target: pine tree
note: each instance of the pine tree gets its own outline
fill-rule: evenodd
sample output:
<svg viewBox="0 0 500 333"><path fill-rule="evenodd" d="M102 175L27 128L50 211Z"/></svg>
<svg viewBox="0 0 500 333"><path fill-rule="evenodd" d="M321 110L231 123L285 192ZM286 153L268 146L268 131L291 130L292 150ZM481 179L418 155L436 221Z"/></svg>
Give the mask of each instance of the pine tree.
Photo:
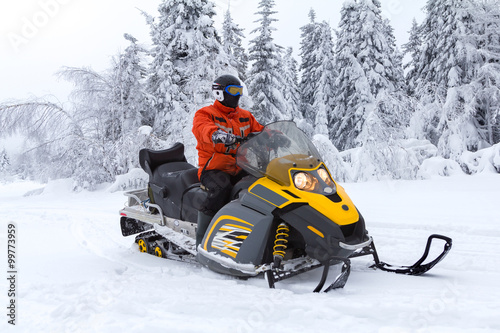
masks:
<svg viewBox="0 0 500 333"><path fill-rule="evenodd" d="M404 55L397 46L396 39L394 35L394 29L391 25L389 19L383 19L383 28L384 34L387 40L387 46L388 48L385 53L389 56L390 63L389 67L389 71L387 71L389 80L394 84L395 91L401 92L405 88L404 79L404 72L403 59Z"/></svg>
<svg viewBox="0 0 500 333"><path fill-rule="evenodd" d="M400 66L400 58L393 46L394 37L390 35L391 31L381 17L380 2L376 0L360 0L356 2L347 1L342 9L335 55L335 68L339 69L339 77L336 81L334 90L337 95L334 102L335 108L329 121L330 136L336 147L342 150L352 148L362 144L362 137L359 137L362 132L371 134L363 137L386 142L390 135L400 136L408 110L404 110L404 99L401 90L402 70ZM401 112L393 111L396 107L400 108ZM372 120L365 123L368 118Z"/></svg>
<svg viewBox="0 0 500 333"><path fill-rule="evenodd" d="M333 43L331 28L327 21L316 25L316 34L318 38L318 44L312 55L315 60L314 68L315 70L313 75L317 78L316 87L313 93L313 102L312 109L314 116L315 132L318 134L328 135L328 123L335 106L335 80L337 76L334 64Z"/></svg>
<svg viewBox="0 0 500 333"><path fill-rule="evenodd" d="M474 123L478 131L479 137L487 145L492 145L500 142L500 7L496 1L485 1L477 5L476 20L474 30L474 34L477 38L477 45L480 56L480 60L477 70L477 74L471 83L471 90L475 92L475 99L472 100L476 112L474 115ZM477 148L482 148L479 142Z"/></svg>
<svg viewBox="0 0 500 333"><path fill-rule="evenodd" d="M356 139L360 132L364 121L365 107L374 104L373 98L370 92L370 87L360 62L357 56L358 48L361 43L359 37L359 23L356 27L356 22L360 22L360 16L358 3L353 2L345 2L341 11L341 18L337 35L337 42L335 52L335 66L339 71L339 77L336 82L335 87L337 94L335 101L336 106L329 123L331 140L338 149L342 150L351 148L357 145Z"/></svg>
<svg viewBox="0 0 500 333"><path fill-rule="evenodd" d="M317 64L316 57L318 53L315 51L320 42L319 40L318 29L319 24L315 21L316 17L315 10L311 9L308 14L310 22L301 28L301 44L300 51L301 63L300 67L301 75L300 88L302 105L301 108L305 119L314 124L315 119L315 112L313 112L312 107L314 103L314 94L317 88L318 79L316 70Z"/></svg>
<svg viewBox="0 0 500 333"><path fill-rule="evenodd" d="M404 69L406 69L407 73L405 78L406 86L406 90L408 95L412 96L415 94L416 82L416 67L421 53L420 49L422 46L422 40L421 31L420 27L415 19L413 19L411 31L410 29L409 33L410 37L408 42L402 46L403 50L403 55L410 55L410 61L404 65Z"/></svg>
<svg viewBox="0 0 500 333"><path fill-rule="evenodd" d="M467 8L464 0L428 0L426 7L427 15L420 29L422 34L422 47L418 62L416 65L416 81L418 81L417 91L420 95L427 94L431 86L436 89L442 98L446 98L447 91L448 87L460 85L466 77L460 77L459 63L468 52L464 49L468 43L463 44L459 42L458 38L469 35L467 23L471 18L467 13Z"/></svg>
<svg viewBox="0 0 500 333"><path fill-rule="evenodd" d="M7 153L5 149L4 148L1 152L0 150L0 173L9 171L10 166L10 161Z"/></svg>
<svg viewBox="0 0 500 333"><path fill-rule="evenodd" d="M256 14L262 16L256 21L261 25L250 33L257 34L257 37L250 42L251 46L249 50L249 58L253 63L249 73L248 86L249 92L254 104L254 114L257 120L261 123L266 124L277 120L290 119L291 115L287 113L287 108L283 93L283 88L286 84L282 74L282 59L281 57L282 47L275 44L271 33L276 30L271 24L278 20L271 17L278 12L272 10L275 5L275 0L261 0L258 5L259 10Z"/></svg>
<svg viewBox="0 0 500 333"><path fill-rule="evenodd" d="M114 65L110 75L110 81L113 82L109 107L116 115L117 120L111 124L115 132L115 138L120 136L124 133L128 133L132 131L136 131L141 125L149 123L148 118L147 106L145 103L145 93L143 85L143 81L146 76L146 68L143 63L144 56L147 52L145 48L137 44L137 39L127 33L123 36L131 43L125 50L123 54L118 55L114 60Z"/></svg>
<svg viewBox="0 0 500 333"><path fill-rule="evenodd" d="M487 3L469 2L458 0L446 0L432 1L427 2L427 16L421 27L422 35L422 47L415 73L416 92L421 104L412 121L415 132L438 146L441 155L459 161L463 151L469 150L474 151L486 145L495 143L494 135L497 119L491 112L496 106L491 107L490 102L496 103L499 72L495 64L499 54L498 49L492 53L487 50L498 38L498 17L494 17L495 7L498 16L498 4L489 7ZM485 27L493 27L493 39L484 35Z"/></svg>
<svg viewBox="0 0 500 333"><path fill-rule="evenodd" d="M248 56L242 44L242 39L245 38L243 31L245 29L239 28L238 24L234 23L229 10L227 10L224 17L222 37L222 43L224 50L228 55L231 66L237 70L238 76L242 81L246 81L246 75L248 63Z"/></svg>
<svg viewBox="0 0 500 333"><path fill-rule="evenodd" d="M196 110L214 101L211 92L211 86L214 79L223 74L230 74L237 75L236 71L230 66L228 58L223 49L212 18L215 14L213 2L206 0L193 1L189 0L163 0L159 6L160 15L157 23L152 17L147 16L153 42L152 61L148 86L148 90L152 98L152 105L154 109L154 129L156 134L165 139L167 143L182 142L187 146L187 152L194 151L195 141L191 133L192 119Z"/></svg>
<svg viewBox="0 0 500 333"><path fill-rule="evenodd" d="M283 58L283 77L285 83L283 89L283 93L284 99L287 105L287 113L291 115L291 119L297 122L301 120L303 117L300 111L300 95L298 87L298 83L297 62L293 57L293 50L290 46L286 51L286 52Z"/></svg>

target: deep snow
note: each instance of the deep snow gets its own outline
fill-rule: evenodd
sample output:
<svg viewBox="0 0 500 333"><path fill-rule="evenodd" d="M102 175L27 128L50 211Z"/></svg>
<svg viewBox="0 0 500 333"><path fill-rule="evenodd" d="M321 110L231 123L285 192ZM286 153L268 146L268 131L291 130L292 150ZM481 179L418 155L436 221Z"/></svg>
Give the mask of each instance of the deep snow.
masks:
<svg viewBox="0 0 500 333"><path fill-rule="evenodd" d="M277 284L277 290L269 290L264 279L256 278L244 281L217 274L204 268L158 258L138 252L133 236L125 238L120 233L118 211L126 201L122 192L101 191L73 193L70 181L55 181L46 185L43 191L32 191L45 186L28 182L0 183L0 243L2 272L7 276L7 224L13 222L17 225L18 305L16 327L7 324L8 287L6 277L2 277L0 285L2 316L0 331L31 332L351 332L499 332L500 295L499 212L500 175L488 173L474 176L457 176L416 181L392 181L342 184L364 216L369 230L375 241L382 260L396 264L411 264L421 255L428 235L436 232L453 237L453 247L449 255L429 273L419 277L405 276L371 270L369 257L354 259L351 275L344 289L321 294L311 293L319 279L321 272L312 272Z"/></svg>

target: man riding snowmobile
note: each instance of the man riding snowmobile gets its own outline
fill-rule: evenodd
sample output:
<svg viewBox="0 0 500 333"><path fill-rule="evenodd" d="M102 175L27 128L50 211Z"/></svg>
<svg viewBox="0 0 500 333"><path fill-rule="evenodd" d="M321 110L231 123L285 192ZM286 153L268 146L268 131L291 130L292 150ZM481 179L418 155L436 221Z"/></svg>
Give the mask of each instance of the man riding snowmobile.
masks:
<svg viewBox="0 0 500 333"><path fill-rule="evenodd" d="M199 159L199 167L198 176L203 187L208 193L208 197L202 208L198 213L196 241L197 246L201 241L210 222L219 209L229 201L229 194L233 186L247 174L236 164L235 157L239 139L246 138L251 132L259 132L264 128L254 117L250 112L239 107L239 100L243 93L243 88L240 81L232 75L224 75L216 78L212 86L212 91L215 98L214 104L204 107L197 111L194 117L192 131L197 140L197 147Z"/></svg>
<svg viewBox="0 0 500 333"><path fill-rule="evenodd" d="M291 121L281 121L261 126L249 112L237 107L242 90L239 80L230 76L221 76L214 84L215 103L198 111L193 122L193 132L198 139L199 169L187 162L183 143L177 143L169 149L158 151L143 148L139 154L140 165L149 176L148 188L126 192L128 203L120 212L120 224L123 236L135 235L139 250L161 257L204 265L213 271L241 278L265 275L270 287L274 287L275 283L313 269L323 267L322 277L314 291L322 291L332 265L341 265L341 272L323 291L344 287L350 272L350 259L362 256L373 256L373 268L401 274L419 275L428 271L444 258L451 249L452 239L441 235L430 235L421 259L410 266L392 266L380 260L372 238L366 229L364 218L342 187L336 182L310 138ZM427 259L434 240L442 241L444 247L441 253L431 261Z"/></svg>

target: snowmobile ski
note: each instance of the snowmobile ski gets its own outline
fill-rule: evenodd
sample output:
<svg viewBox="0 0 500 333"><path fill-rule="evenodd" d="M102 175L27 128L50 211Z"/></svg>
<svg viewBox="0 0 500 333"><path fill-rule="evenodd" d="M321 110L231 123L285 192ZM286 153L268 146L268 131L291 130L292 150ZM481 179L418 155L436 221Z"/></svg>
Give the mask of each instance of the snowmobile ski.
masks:
<svg viewBox="0 0 500 333"><path fill-rule="evenodd" d="M322 277L316 288L312 292L320 292L323 288L326 282L329 272L331 266L340 262L342 263L341 271L334 280L323 292L327 292L334 289L343 288L346 283L350 273L350 260L345 258L334 258L325 264L322 264L318 262L312 264L306 260L303 261L302 265L296 265L294 270L285 270L272 268L272 264L268 266L265 272L265 277L268 282L269 287L273 289L275 288L275 283L298 275L318 268L323 267Z"/></svg>
<svg viewBox="0 0 500 333"><path fill-rule="evenodd" d="M386 263L380 260L373 241L369 246L363 248L360 252L352 254L351 258L367 255L372 255L375 263L370 267L382 270L383 271L407 275L422 275L431 269L447 255L451 249L452 245L452 239L442 235L434 234L429 236L426 245L424 252L420 259L412 265L408 266L399 266ZM423 265L428 256L434 239L440 239L445 241L443 251L433 260Z"/></svg>
<svg viewBox="0 0 500 333"><path fill-rule="evenodd" d="M350 274L350 260L348 259L343 259L343 263L342 265L340 274L337 276L333 283L324 290L324 292L327 292L335 289L344 288Z"/></svg>

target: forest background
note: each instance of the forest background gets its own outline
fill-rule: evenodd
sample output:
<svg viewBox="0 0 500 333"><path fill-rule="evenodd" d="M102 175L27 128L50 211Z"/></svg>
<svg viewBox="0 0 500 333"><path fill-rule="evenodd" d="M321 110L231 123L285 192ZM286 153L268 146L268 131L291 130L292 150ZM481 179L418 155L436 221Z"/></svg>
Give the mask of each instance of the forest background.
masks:
<svg viewBox="0 0 500 333"><path fill-rule="evenodd" d="M113 182L116 176L132 172L136 174L135 181L124 186L142 186L146 181L144 174L138 171L138 150L145 147L163 149L177 142L184 142L189 162L196 164L195 140L191 132L192 117L199 108L213 102L211 84L215 77L227 73L237 75L246 85L242 106L253 111L259 121L264 124L279 120L292 120L313 139L336 178L341 181L361 181L375 179L412 179L457 173L500 172L500 7L497 1L479 0L429 0L425 8L425 18L421 23L413 22L409 42L398 48L391 23L382 17L380 0L347 0L343 4L338 25L333 29L329 22L317 20L314 8L304 14L310 21L301 28L299 62L291 49L277 45L274 40L276 22L280 15L273 0L261 0L255 16L257 28L248 32L233 20L230 7L224 14L222 30L215 27L216 4L206 0L172 0L161 2L155 15L142 12L150 32L152 45L147 45L126 32L124 36L130 45L112 59L112 66L102 72L88 68L62 67L57 76L75 83L70 102L61 103L46 97L35 97L29 100L10 100L0 103L0 136L4 138L15 136L23 139L22 150L15 154L0 149L0 173L4 179L14 176L44 181L57 178L74 178L74 189L96 189L100 184ZM11 43L23 43L22 37L10 35Z"/></svg>

